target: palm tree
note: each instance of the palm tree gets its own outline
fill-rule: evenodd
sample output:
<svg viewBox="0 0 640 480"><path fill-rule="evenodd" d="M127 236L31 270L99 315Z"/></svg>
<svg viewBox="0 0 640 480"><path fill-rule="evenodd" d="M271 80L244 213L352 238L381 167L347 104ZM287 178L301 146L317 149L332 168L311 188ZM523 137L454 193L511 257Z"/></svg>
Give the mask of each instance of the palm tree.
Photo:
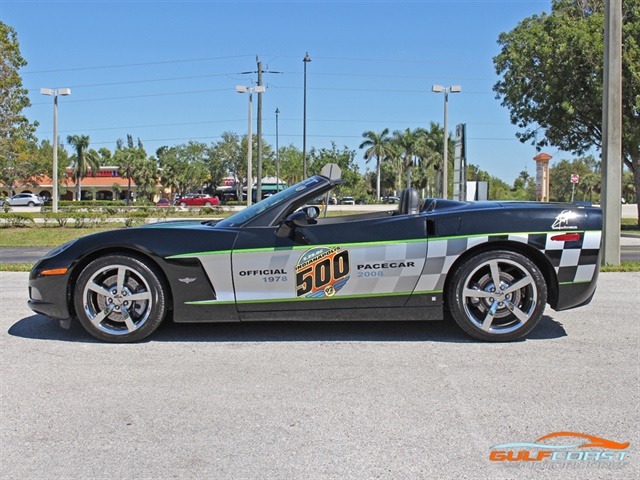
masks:
<svg viewBox="0 0 640 480"><path fill-rule="evenodd" d="M401 188L401 182L403 167L403 152L402 148L391 139L388 150L387 156L382 161L389 162L395 169L396 173L395 177L396 187L396 194L399 195Z"/></svg>
<svg viewBox="0 0 640 480"><path fill-rule="evenodd" d="M391 152L389 133L389 129L385 128L379 135L372 131L367 131L362 134L365 139L359 146L360 149L367 148L367 149L364 153L364 157L367 162L372 158L376 158L376 200L380 199L381 166L381 161L388 157Z"/></svg>
<svg viewBox="0 0 640 480"><path fill-rule="evenodd" d="M412 131L408 128L403 131L398 130L394 131L393 141L402 152L403 159L407 174L407 188L411 187L411 167L413 166L414 156L417 152L419 148L420 133L418 129Z"/></svg>
<svg viewBox="0 0 640 480"><path fill-rule="evenodd" d="M137 169L140 161L143 156L146 158L146 154L143 155L140 151L134 148L127 148L123 150L117 150L113 158L115 163L119 168L119 173L120 177L128 179L127 199L127 203L130 203L131 199L131 180Z"/></svg>
<svg viewBox="0 0 640 480"><path fill-rule="evenodd" d="M90 170L97 173L100 169L100 159L96 152L92 150L88 150L90 139L88 135L68 135L67 142L75 149L76 153L72 158L73 162L72 180L76 181L76 200L81 200L81 180L87 176Z"/></svg>
<svg viewBox="0 0 640 480"><path fill-rule="evenodd" d="M138 167L134 175L135 180L137 187L137 192L139 197L142 196L147 197L150 201L156 192L156 186L158 182L158 166L156 160L153 158L139 160Z"/></svg>

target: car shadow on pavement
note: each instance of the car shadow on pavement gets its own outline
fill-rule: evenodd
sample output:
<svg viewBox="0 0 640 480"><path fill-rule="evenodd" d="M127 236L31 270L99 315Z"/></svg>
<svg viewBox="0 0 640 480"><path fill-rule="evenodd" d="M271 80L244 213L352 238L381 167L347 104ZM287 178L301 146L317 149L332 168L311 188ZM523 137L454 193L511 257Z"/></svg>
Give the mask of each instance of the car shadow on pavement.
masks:
<svg viewBox="0 0 640 480"><path fill-rule="evenodd" d="M416 321L286 322L209 323L205 324L179 324L169 321L164 322L150 337L141 342L270 342L412 342L483 343L468 336L451 320L443 321ZM9 328L8 333L13 336L37 340L48 340L87 343L97 343L101 342L88 335L78 321L72 321L69 328L61 328L60 322L41 315L34 315L21 319ZM546 314L534 331L523 341L544 340L565 337L567 333L562 325Z"/></svg>

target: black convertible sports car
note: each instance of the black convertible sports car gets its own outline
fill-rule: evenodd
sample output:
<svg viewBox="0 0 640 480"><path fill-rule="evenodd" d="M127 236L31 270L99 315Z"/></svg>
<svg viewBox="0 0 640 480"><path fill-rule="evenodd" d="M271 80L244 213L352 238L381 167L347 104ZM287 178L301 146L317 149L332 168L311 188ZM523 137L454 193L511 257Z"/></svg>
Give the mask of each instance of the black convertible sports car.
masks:
<svg viewBox="0 0 640 480"><path fill-rule="evenodd" d="M218 322L280 320L441 320L447 311L464 331L476 338L491 341L509 341L525 336L539 323L547 303L557 311L588 304L596 290L602 220L601 209L574 204L478 202L470 203L436 199L420 200L416 189L403 190L397 210L321 218L319 207L306 205L341 182L316 175L223 220L167 222L85 236L54 249L34 266L29 279L29 306L36 312L58 319L78 318L88 332L99 339L117 342L139 341L151 334L168 315L176 322Z"/></svg>

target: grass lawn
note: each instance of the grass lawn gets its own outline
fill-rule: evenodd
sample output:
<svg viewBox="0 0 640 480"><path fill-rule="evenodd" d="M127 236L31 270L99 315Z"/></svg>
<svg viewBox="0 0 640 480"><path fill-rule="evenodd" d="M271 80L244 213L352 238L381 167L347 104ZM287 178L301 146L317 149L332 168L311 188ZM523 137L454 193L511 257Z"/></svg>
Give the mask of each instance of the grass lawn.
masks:
<svg viewBox="0 0 640 480"><path fill-rule="evenodd" d="M0 228L0 247L54 247L65 243L76 238L90 234L117 228L123 224L119 224L110 227L92 228L62 228L42 227Z"/></svg>

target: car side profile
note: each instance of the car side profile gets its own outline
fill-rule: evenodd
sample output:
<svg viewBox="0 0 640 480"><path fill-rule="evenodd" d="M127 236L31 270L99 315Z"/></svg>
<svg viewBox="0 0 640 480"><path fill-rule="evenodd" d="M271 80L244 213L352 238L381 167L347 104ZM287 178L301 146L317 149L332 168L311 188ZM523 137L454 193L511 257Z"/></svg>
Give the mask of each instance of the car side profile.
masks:
<svg viewBox="0 0 640 480"><path fill-rule="evenodd" d="M602 210L585 205L526 202L462 202L439 199L421 200L415 188L402 191L397 209L320 218L318 206L307 205L342 182L316 175L219 221L173 221L98 233L74 240L51 251L32 268L29 281L29 307L36 312L56 319L77 319L91 335L108 342L135 342L149 337L165 318L186 323L291 320L440 320L451 317L470 337L486 341L512 341L526 336L538 325L547 305L558 311L589 304L596 289L599 268Z"/></svg>
<svg viewBox="0 0 640 480"><path fill-rule="evenodd" d="M11 206L27 206L31 207L43 205L44 201L43 198L38 195L30 193L20 193L6 199L6 202Z"/></svg>
<svg viewBox="0 0 640 480"><path fill-rule="evenodd" d="M193 206L214 206L220 203L218 198L203 194L190 194L178 200L177 204L182 207Z"/></svg>

